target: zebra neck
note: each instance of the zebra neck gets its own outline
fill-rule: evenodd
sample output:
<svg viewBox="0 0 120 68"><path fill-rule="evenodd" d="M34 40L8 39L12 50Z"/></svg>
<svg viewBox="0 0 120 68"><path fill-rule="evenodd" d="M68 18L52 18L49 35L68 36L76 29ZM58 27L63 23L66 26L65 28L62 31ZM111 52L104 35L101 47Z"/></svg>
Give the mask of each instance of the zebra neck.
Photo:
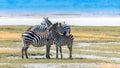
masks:
<svg viewBox="0 0 120 68"><path fill-rule="evenodd" d="M56 41L59 41L62 36L58 33L54 31L52 31L53 36Z"/></svg>

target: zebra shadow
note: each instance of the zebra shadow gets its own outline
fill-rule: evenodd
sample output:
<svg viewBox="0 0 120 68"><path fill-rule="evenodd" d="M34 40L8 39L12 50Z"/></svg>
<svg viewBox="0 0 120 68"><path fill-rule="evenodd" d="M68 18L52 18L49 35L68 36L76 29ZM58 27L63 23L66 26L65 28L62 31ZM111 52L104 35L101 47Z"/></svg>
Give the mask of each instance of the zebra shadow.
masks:
<svg viewBox="0 0 120 68"><path fill-rule="evenodd" d="M74 58L70 59L71 58L65 58L61 59L61 58L60 58L53 57L49 59L51 60L82 60L87 58L80 58L82 57L78 58ZM40 59L38 60L43 59L41 60L46 59L47 59L49 58L43 57L38 57L34 58L31 58L36 60Z"/></svg>

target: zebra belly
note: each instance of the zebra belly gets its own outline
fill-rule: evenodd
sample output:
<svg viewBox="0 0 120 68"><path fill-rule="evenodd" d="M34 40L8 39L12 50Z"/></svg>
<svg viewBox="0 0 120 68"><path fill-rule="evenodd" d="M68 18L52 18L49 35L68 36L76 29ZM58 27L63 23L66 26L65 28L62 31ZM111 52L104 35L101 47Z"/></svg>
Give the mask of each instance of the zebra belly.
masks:
<svg viewBox="0 0 120 68"><path fill-rule="evenodd" d="M31 44L35 47L41 47L45 45L46 44L41 45L35 44Z"/></svg>
<svg viewBox="0 0 120 68"><path fill-rule="evenodd" d="M64 37L63 35L61 42L61 46L68 45L71 43L73 42L71 41L73 41L71 37Z"/></svg>

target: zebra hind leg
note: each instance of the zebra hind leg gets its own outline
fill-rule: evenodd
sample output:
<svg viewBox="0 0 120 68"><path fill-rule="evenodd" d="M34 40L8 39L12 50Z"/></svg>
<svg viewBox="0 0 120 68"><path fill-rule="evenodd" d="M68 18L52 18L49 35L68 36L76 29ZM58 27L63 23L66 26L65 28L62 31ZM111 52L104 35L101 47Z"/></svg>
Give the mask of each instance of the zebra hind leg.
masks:
<svg viewBox="0 0 120 68"><path fill-rule="evenodd" d="M29 47L27 45L25 48L25 55L28 60L28 56L27 51Z"/></svg>
<svg viewBox="0 0 120 68"><path fill-rule="evenodd" d="M23 45L25 46L22 47L22 58L24 58L24 52L26 57L28 60L27 49L28 49L30 44L27 43Z"/></svg>
<svg viewBox="0 0 120 68"><path fill-rule="evenodd" d="M22 50L22 60L24 57L24 52L25 50L23 45Z"/></svg>

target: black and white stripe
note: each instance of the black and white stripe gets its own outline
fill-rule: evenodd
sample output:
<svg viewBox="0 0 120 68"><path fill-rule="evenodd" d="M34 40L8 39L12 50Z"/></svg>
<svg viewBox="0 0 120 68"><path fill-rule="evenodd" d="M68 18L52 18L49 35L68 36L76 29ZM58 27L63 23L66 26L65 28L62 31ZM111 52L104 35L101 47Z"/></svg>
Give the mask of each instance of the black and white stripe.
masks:
<svg viewBox="0 0 120 68"><path fill-rule="evenodd" d="M45 22L41 25L37 25L30 27L27 31L22 34L22 38L24 45L22 48L22 58L24 58L24 52L27 59L28 57L27 53L27 49L28 49L30 45L32 45L36 47L40 47L46 45L47 48L51 46L50 45L54 44L53 43L53 41L52 37L49 37L50 41L47 41L48 36L52 36L51 35L50 33L52 32L48 32L48 30L46 29L48 29L50 25L51 25L53 24L49 21L45 21L49 19L48 18L44 18ZM46 57L49 58L48 52L49 53L47 49L46 51ZM46 25L44 25L45 23ZM45 26L47 25L47 27Z"/></svg>
<svg viewBox="0 0 120 68"><path fill-rule="evenodd" d="M57 51L56 55L56 58L58 58L58 47L60 48L61 56L62 59L62 53L61 46L64 45L68 45L68 47L70 51L70 58L72 58L71 52L72 54L72 48L73 36L71 35L67 36L63 34L70 33L70 26L68 26L64 25L64 26L59 23L56 24L56 23L52 25L50 21L48 21L45 20L48 20L48 18L44 20L46 22L41 25L37 25L30 27L27 31L22 34L22 37L24 45L22 49L22 58L24 58L24 52L27 59L28 58L27 51L28 47L29 49L30 44L31 44L36 47L40 47L46 45L46 57L49 58L50 58L49 54L50 50L50 47L53 43L53 41L56 45L56 53ZM52 30L48 32L47 30L49 27L49 29L51 28ZM53 25L52 26L52 27L49 26ZM46 26L47 23L47 28Z"/></svg>
<svg viewBox="0 0 120 68"><path fill-rule="evenodd" d="M71 29L69 25L63 25L64 29L66 33L71 33Z"/></svg>
<svg viewBox="0 0 120 68"><path fill-rule="evenodd" d="M25 32L22 34L23 42L26 43L26 42L31 44L36 47L40 47L46 45L47 43L47 39L49 32L44 33L46 34L40 35L39 35L32 31L27 31L29 32Z"/></svg>
<svg viewBox="0 0 120 68"><path fill-rule="evenodd" d="M69 54L70 55L69 58L72 58L72 44L73 44L73 35L71 34L69 36L66 36L66 35L60 35L59 32L56 32L57 30L56 30L57 28L52 28L50 29L53 33L52 34L54 38L54 43L56 45L56 58L58 58L58 48L60 48L60 53L61 53L61 59L63 56L62 56L62 49L61 46L66 45L68 46L69 52L71 53ZM70 32L71 29L70 29L70 26L64 26L64 27L62 26L63 27L63 30L65 32L67 31L67 32ZM65 28L65 27L67 27Z"/></svg>

